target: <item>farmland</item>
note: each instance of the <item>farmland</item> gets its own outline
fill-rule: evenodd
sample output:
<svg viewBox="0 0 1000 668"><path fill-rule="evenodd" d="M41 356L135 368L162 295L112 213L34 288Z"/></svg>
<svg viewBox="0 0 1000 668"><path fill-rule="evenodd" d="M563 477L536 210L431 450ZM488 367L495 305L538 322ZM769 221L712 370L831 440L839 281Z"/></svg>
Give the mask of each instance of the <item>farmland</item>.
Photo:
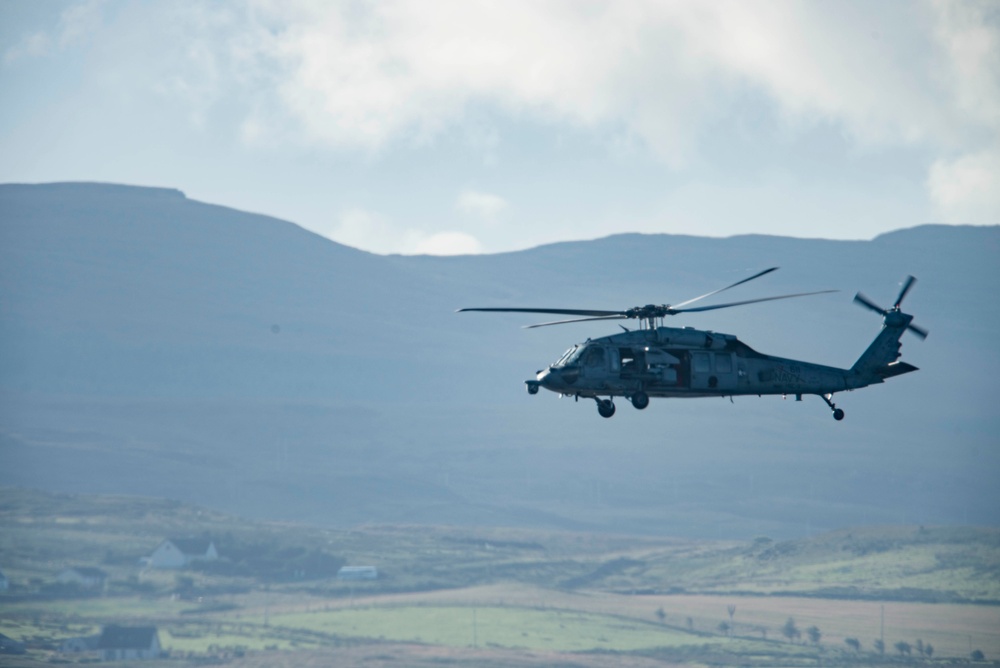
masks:
<svg viewBox="0 0 1000 668"><path fill-rule="evenodd" d="M88 653L62 654L57 649L66 638L95 634L105 623L156 625L170 665L193 665L211 658L235 666L292 665L436 665L445 659L453 665L606 665L609 652L619 665L651 666L718 664L765 665L865 664L906 660L942 663L966 660L974 649L993 660L1000 655L1000 536L995 530L916 527L848 529L798 541L776 542L763 537L747 542L698 541L642 536L459 527L365 526L346 531L251 522L174 502L120 497L56 496L21 490L0 490L0 564L13 586L0 597L0 632L28 646L10 665L89 661ZM212 567L162 572L137 565L164 536L211 535L222 558ZM57 586L54 576L68 565L92 565L109 574L100 592ZM342 564L376 564L379 580L353 583L336 579L329 569ZM884 636L884 655L873 643ZM790 619L797 634L786 633Z"/></svg>

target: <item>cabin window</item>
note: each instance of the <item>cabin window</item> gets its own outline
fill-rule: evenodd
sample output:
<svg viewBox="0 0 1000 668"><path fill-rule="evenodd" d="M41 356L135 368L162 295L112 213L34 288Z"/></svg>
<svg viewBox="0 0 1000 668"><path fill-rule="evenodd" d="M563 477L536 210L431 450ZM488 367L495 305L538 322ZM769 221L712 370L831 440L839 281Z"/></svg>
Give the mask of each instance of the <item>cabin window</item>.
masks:
<svg viewBox="0 0 1000 668"><path fill-rule="evenodd" d="M711 370L711 363L708 353L699 352L695 353L692 353L692 368L695 373L709 373Z"/></svg>
<svg viewBox="0 0 1000 668"><path fill-rule="evenodd" d="M732 359L729 354L717 354L715 357L715 361L716 371L720 373L732 373L733 370Z"/></svg>
<svg viewBox="0 0 1000 668"><path fill-rule="evenodd" d="M603 367L605 364L605 356L604 349L599 347L593 347L589 349L584 357L584 365L588 367Z"/></svg>

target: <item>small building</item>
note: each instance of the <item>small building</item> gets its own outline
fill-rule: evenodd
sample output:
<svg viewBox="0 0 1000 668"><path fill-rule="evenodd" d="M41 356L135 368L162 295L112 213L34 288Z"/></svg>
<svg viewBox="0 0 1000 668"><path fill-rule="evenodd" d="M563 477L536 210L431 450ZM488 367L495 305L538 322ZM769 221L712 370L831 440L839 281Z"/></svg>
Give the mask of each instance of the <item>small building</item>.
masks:
<svg viewBox="0 0 1000 668"><path fill-rule="evenodd" d="M374 580L378 578L377 568L373 566L345 566L338 569L337 578L341 580Z"/></svg>
<svg viewBox="0 0 1000 668"><path fill-rule="evenodd" d="M161 657L162 651L156 627L105 626L97 642L97 647L103 661L115 661L145 659L153 659Z"/></svg>
<svg viewBox="0 0 1000 668"><path fill-rule="evenodd" d="M79 566L66 568L58 574L56 581L62 584L75 584L85 589L102 589L109 575L96 567Z"/></svg>
<svg viewBox="0 0 1000 668"><path fill-rule="evenodd" d="M197 561L211 561L220 558L213 543L210 539L198 538L168 538L163 540L146 561L152 568L173 569L184 568Z"/></svg>
<svg viewBox="0 0 1000 668"><path fill-rule="evenodd" d="M60 645L59 651L63 653L74 653L96 651L98 643L101 636L98 634L96 635L72 637L64 639Z"/></svg>

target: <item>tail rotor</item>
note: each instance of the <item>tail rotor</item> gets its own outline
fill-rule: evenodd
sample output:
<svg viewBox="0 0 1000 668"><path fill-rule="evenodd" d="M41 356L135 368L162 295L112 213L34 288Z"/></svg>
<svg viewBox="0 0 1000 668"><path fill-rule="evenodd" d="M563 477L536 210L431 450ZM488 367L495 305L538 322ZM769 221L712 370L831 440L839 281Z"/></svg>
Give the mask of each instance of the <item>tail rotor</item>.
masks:
<svg viewBox="0 0 1000 668"><path fill-rule="evenodd" d="M928 335L929 331L912 323L912 316L901 312L901 303L916 282L916 278L912 276L907 276L895 301L891 308L883 308L861 293L857 293L853 301L859 305L882 315L886 326L904 326L920 338L925 340Z"/></svg>

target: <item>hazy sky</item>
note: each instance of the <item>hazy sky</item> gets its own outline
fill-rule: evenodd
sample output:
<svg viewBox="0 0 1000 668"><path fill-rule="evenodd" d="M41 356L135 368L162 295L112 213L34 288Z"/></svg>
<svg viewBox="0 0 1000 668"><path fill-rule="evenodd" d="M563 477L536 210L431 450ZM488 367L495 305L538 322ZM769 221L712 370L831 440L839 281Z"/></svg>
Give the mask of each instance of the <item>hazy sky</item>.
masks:
<svg viewBox="0 0 1000 668"><path fill-rule="evenodd" d="M811 237L866 239L884 231L930 222L1000 224L1000 3L995 0L850 2L573 0L257 1L3 0L0 11L0 182L104 181L180 188L191 198L284 218L349 245L381 253L494 252L628 231L726 235L750 232Z"/></svg>

